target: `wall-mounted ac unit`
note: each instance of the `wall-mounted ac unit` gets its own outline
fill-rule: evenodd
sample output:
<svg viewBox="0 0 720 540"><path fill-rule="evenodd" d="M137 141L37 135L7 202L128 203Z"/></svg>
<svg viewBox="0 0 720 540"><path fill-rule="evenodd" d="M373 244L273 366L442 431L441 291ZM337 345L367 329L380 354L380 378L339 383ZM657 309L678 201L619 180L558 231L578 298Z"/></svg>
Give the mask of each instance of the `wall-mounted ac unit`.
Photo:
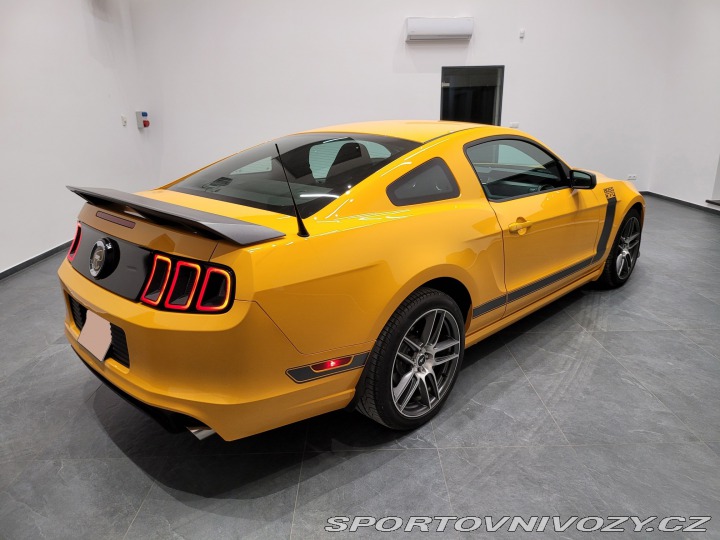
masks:
<svg viewBox="0 0 720 540"><path fill-rule="evenodd" d="M474 24L474 19L470 17L442 18L432 18L410 17L406 19L406 42L434 40L469 40L473 34Z"/></svg>

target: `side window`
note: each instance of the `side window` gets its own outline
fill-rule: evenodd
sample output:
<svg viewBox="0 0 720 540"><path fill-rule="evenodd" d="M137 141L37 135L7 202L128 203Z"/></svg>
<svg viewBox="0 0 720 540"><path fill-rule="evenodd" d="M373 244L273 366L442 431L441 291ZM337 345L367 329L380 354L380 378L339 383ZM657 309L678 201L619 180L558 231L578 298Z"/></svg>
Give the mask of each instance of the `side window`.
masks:
<svg viewBox="0 0 720 540"><path fill-rule="evenodd" d="M566 188L570 186L558 162L550 155L535 145L525 141L508 139L485 142L467 148L466 153L489 199L497 201L537 193L542 191Z"/></svg>
<svg viewBox="0 0 720 540"><path fill-rule="evenodd" d="M439 158L434 158L410 171L394 182L387 189L387 193L393 205L400 206L423 203L459 197L459 188L451 172L443 160Z"/></svg>

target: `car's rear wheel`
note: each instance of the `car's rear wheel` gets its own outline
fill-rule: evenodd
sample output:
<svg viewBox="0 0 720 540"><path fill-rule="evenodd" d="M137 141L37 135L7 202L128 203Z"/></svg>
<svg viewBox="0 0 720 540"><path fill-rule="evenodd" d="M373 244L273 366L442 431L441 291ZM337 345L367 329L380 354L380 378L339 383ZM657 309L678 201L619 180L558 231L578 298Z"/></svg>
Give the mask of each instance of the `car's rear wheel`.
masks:
<svg viewBox="0 0 720 540"><path fill-rule="evenodd" d="M396 311L385 326L371 354L358 392L357 409L369 417L393 429L412 429L425 423L437 413L449 394L456 380L464 355L464 327L462 314L458 306L448 295L433 289L421 288L408 297Z"/></svg>
<svg viewBox="0 0 720 540"><path fill-rule="evenodd" d="M637 209L633 209L627 213L620 226L615 240L598 283L607 288L614 288L622 286L628 280L634 269L639 255L642 228L640 220L640 214Z"/></svg>

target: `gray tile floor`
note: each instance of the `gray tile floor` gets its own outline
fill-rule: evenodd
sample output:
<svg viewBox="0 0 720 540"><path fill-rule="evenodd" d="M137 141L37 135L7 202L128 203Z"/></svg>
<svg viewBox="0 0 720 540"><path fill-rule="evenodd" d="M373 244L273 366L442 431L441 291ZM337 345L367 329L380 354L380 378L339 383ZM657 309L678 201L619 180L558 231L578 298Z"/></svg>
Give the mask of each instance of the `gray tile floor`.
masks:
<svg viewBox="0 0 720 540"><path fill-rule="evenodd" d="M170 435L101 386L71 352L62 335L63 308L55 275L61 254L0 282L0 537L4 539L322 538L327 518L334 515L527 516L714 515L707 534L687 533L687 537L720 538L720 217L650 197L640 262L629 284L617 291L579 290L468 351L460 379L443 412L429 425L410 434L391 433L355 413L338 412L230 444L213 438L199 443L190 434ZM503 537L512 533L485 533L487 537ZM574 531L561 537L589 537ZM625 536L644 539L648 532Z"/></svg>

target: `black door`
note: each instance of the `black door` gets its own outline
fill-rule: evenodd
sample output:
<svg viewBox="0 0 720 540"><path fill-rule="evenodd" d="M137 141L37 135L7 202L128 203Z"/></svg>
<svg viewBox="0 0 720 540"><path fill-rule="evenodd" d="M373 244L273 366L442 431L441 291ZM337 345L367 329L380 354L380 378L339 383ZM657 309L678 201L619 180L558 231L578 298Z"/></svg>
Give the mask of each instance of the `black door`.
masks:
<svg viewBox="0 0 720 540"><path fill-rule="evenodd" d="M504 66L483 66L481 67L443 67L441 83L441 120L461 121L496 125L500 125L501 119L502 91L504 72Z"/></svg>

